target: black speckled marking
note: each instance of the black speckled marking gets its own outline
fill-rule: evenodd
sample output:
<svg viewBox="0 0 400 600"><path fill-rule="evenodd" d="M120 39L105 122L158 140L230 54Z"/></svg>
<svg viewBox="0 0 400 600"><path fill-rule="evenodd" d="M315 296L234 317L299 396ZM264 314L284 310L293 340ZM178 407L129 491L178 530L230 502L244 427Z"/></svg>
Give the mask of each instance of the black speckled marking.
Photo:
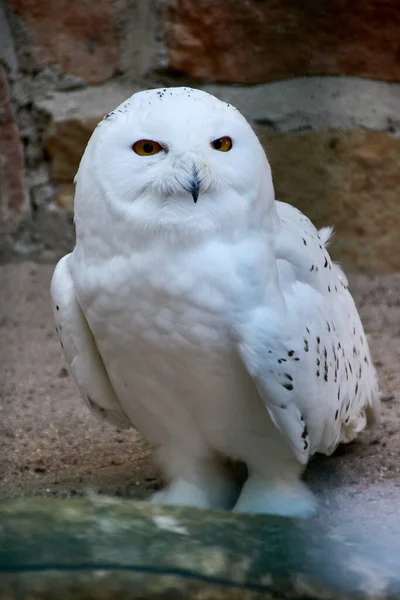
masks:
<svg viewBox="0 0 400 600"><path fill-rule="evenodd" d="M304 348L305 352L309 352L309 346L308 341L305 337L304 340Z"/></svg>
<svg viewBox="0 0 400 600"><path fill-rule="evenodd" d="M294 388L292 384L288 384L284 383L286 384L281 384L283 387L289 391L292 391Z"/></svg>

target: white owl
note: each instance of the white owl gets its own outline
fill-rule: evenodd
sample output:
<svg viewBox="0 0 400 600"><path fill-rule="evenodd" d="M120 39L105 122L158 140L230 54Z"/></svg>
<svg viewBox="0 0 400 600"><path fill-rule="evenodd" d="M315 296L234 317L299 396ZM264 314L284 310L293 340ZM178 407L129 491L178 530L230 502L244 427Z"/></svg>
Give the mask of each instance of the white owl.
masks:
<svg viewBox="0 0 400 600"><path fill-rule="evenodd" d="M56 267L51 288L56 324L70 369L86 402L95 415L121 428L134 426L153 446L168 483L154 498L154 502L306 517L315 510L315 499L300 478L308 459L316 452L331 454L340 442L348 442L379 415L379 397L377 381L364 331L342 270L332 262L326 248L331 229L317 231L308 218L292 206L275 200L270 168L263 149L247 121L235 108L204 92L188 88L169 88L136 93L99 124L88 144L77 174L75 204L76 246ZM249 475L242 488L237 490L225 467L226 458L245 463Z"/></svg>

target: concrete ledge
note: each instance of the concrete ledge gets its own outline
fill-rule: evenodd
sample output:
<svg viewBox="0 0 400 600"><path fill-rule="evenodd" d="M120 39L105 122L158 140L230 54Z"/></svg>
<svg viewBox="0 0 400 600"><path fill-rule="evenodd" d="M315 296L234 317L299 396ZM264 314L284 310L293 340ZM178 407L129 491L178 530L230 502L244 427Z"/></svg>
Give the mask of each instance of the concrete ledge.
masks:
<svg viewBox="0 0 400 600"><path fill-rule="evenodd" d="M394 598L400 596L400 536L373 526L349 530L312 521L305 522L273 517L247 516L182 508L160 508L149 504L94 498L89 500L63 502L41 499L0 504L0 596L9 599L59 599L62 590L62 600L148 598L166 599L179 598L201 599L316 598L333 599Z"/></svg>
<svg viewBox="0 0 400 600"><path fill-rule="evenodd" d="M250 120L256 123L270 126L274 132L287 132L308 129L321 129L333 127L346 129L361 128L385 131L400 135L400 84L381 82L353 77L303 77L252 86L200 85L197 86L234 105ZM110 82L103 85L70 92L54 92L37 100L37 105L50 114L55 121L71 118L82 119L99 115L99 119L114 108L125 99L141 88L118 82Z"/></svg>
<svg viewBox="0 0 400 600"><path fill-rule="evenodd" d="M303 77L248 87L242 87L210 85L205 87L207 91L236 106L251 120L259 124L268 125L276 132L288 132L306 129L323 129L334 127L345 129L363 128L400 133L400 84L381 82L353 77L319 77Z"/></svg>

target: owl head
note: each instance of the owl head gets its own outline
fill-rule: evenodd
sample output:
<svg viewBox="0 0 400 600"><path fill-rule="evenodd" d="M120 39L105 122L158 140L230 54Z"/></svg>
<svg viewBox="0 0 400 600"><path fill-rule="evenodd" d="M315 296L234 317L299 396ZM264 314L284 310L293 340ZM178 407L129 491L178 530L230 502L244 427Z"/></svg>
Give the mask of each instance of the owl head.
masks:
<svg viewBox="0 0 400 600"><path fill-rule="evenodd" d="M89 142L78 171L75 205L77 232L86 219L98 214L98 222L109 228L113 220L123 221L133 234L168 236L172 239L197 238L223 230L234 233L246 226L250 227L273 204L274 194L269 164L257 137L248 123L237 109L207 93L188 87L149 90L137 93L106 116L96 129Z"/></svg>

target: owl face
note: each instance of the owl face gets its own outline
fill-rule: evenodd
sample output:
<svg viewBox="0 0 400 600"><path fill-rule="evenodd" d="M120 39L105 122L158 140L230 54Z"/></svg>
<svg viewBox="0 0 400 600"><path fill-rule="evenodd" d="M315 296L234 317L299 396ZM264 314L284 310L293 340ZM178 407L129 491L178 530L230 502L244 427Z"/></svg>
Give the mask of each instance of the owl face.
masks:
<svg viewBox="0 0 400 600"><path fill-rule="evenodd" d="M259 141L244 117L233 107L218 100L209 94L188 88L168 88L137 93L105 118L90 141L90 160L83 161L77 179L89 176L95 177L102 191L102 196L114 211L147 227L173 227L210 228L214 230L235 218L242 219L265 187L265 195L271 194L272 187L269 166Z"/></svg>

